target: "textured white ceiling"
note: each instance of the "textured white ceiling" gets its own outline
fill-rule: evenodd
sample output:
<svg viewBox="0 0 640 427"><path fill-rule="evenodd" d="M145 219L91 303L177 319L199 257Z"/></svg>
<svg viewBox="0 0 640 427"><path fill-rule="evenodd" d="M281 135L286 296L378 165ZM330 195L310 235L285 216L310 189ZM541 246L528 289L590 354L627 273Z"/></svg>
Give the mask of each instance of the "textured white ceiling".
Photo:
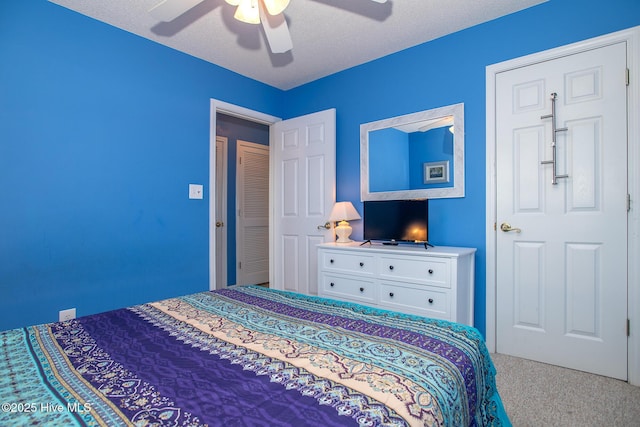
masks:
<svg viewBox="0 0 640 427"><path fill-rule="evenodd" d="M384 5L368 0L292 0L285 13L293 42L293 50L283 54L272 54L267 46L260 26L238 22L233 18L234 8L222 0L206 0L170 23L157 22L147 11L161 0L49 0L54 3L233 71L245 76L282 89L289 89L334 73L487 21L542 3L547 0L388 0Z"/></svg>

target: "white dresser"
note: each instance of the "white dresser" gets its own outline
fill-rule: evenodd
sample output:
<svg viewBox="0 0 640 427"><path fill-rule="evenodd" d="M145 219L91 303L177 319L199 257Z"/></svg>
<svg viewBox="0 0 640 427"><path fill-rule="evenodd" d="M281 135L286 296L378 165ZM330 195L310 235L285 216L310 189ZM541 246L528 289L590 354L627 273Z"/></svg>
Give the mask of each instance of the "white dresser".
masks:
<svg viewBox="0 0 640 427"><path fill-rule="evenodd" d="M473 326L473 315L475 260L475 248L431 247L427 250L421 245L406 245L390 246L374 243L361 246L359 241L347 244L327 243L318 246L318 295L330 298L349 301L400 312L453 321Z"/></svg>

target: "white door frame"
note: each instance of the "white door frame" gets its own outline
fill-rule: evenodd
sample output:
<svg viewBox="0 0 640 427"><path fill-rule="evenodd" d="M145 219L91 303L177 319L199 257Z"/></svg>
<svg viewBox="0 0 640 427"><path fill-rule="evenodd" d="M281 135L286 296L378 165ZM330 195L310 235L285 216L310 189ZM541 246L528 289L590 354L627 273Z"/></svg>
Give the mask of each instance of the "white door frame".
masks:
<svg viewBox="0 0 640 427"><path fill-rule="evenodd" d="M280 118L263 113L243 107L212 98L210 101L210 132L209 137L210 141L209 172L209 290L216 290L216 273L215 262L216 258L215 239L215 215L211 215L215 210L215 172L216 160L215 156L216 132L216 113L221 113L254 122L270 125L281 120ZM273 174L270 169L269 176L269 192L273 193ZM270 230L273 228L272 223L273 219L271 201L269 208L270 216L269 224ZM269 264L270 272L270 281L272 280L273 260L270 254Z"/></svg>
<svg viewBox="0 0 640 427"><path fill-rule="evenodd" d="M628 217L628 315L630 323L630 333L628 343L628 381L634 385L640 385L640 264L634 261L640 259L640 119L640 43L640 26L557 48L491 65L486 68L486 260L486 341L489 352L496 352L496 240L497 236L496 225L496 159L495 106L496 74L509 70L621 42L627 42L627 66L629 70L628 103L628 189L631 201L631 207Z"/></svg>

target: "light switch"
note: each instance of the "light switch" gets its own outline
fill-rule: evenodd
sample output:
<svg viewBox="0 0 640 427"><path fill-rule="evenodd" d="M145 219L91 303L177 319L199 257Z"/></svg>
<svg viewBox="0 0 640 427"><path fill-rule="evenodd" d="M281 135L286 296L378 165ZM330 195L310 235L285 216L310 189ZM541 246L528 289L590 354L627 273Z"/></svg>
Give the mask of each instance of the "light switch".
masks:
<svg viewBox="0 0 640 427"><path fill-rule="evenodd" d="M189 184L189 199L203 199L203 185L199 184Z"/></svg>

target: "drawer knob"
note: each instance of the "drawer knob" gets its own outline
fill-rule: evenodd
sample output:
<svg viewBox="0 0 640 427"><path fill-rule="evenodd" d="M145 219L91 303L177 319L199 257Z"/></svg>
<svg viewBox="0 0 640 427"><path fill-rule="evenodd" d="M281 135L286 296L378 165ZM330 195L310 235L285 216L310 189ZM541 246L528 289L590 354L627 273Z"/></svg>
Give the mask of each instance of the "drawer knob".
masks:
<svg viewBox="0 0 640 427"><path fill-rule="evenodd" d="M394 297L394 293L392 292L390 293L389 294L390 297Z"/></svg>
<svg viewBox="0 0 640 427"><path fill-rule="evenodd" d="M392 266L391 264L389 267L390 270L393 270L394 268L393 264Z"/></svg>
<svg viewBox="0 0 640 427"><path fill-rule="evenodd" d="M360 287L359 290L360 288L360 292L364 292L364 287Z"/></svg>
<svg viewBox="0 0 640 427"><path fill-rule="evenodd" d="M330 263L333 264L334 263L334 259L330 259Z"/></svg>
<svg viewBox="0 0 640 427"><path fill-rule="evenodd" d="M331 287L334 287L335 285L332 281L330 284Z"/></svg>
<svg viewBox="0 0 640 427"><path fill-rule="evenodd" d="M365 263L361 262L359 263L360 267L363 267L365 265L363 264Z"/></svg>
<svg viewBox="0 0 640 427"><path fill-rule="evenodd" d="M434 270L433 269L429 269L428 272L429 274L433 274L434 272Z"/></svg>
<svg viewBox="0 0 640 427"><path fill-rule="evenodd" d="M429 298L428 301L430 304L433 304L434 301L433 298Z"/></svg>

